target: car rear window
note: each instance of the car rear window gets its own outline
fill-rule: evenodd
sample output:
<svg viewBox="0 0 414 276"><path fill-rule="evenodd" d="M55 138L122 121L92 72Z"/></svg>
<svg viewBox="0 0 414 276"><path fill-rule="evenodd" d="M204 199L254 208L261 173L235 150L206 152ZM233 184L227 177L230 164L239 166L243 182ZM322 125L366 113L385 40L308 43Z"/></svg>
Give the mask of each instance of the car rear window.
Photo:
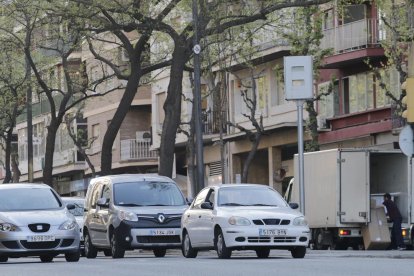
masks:
<svg viewBox="0 0 414 276"><path fill-rule="evenodd" d="M185 200L180 190L174 183L164 182L149 182L141 181L139 182L134 182L118 183L114 184L114 204L122 206L175 206L186 205Z"/></svg>
<svg viewBox="0 0 414 276"><path fill-rule="evenodd" d="M56 196L51 189L43 188L29 188L25 189L20 188L16 189L2 189L0 193L0 211L18 211L39 210L56 209L61 208L61 204Z"/></svg>

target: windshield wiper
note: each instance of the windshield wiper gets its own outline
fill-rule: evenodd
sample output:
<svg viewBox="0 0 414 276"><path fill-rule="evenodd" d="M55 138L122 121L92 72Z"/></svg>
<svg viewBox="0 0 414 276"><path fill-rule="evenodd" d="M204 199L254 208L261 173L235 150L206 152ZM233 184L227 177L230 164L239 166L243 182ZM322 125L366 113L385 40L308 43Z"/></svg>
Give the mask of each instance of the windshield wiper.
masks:
<svg viewBox="0 0 414 276"><path fill-rule="evenodd" d="M141 206L143 205L132 203L118 203L118 206L125 206L130 207Z"/></svg>
<svg viewBox="0 0 414 276"><path fill-rule="evenodd" d="M168 206L170 205L162 204L150 204L146 205L143 206Z"/></svg>
<svg viewBox="0 0 414 276"><path fill-rule="evenodd" d="M242 204L237 203L224 203L219 205L224 206L247 206Z"/></svg>
<svg viewBox="0 0 414 276"><path fill-rule="evenodd" d="M278 205L266 204L256 203L258 204L252 204L247 206L270 206L275 207Z"/></svg>

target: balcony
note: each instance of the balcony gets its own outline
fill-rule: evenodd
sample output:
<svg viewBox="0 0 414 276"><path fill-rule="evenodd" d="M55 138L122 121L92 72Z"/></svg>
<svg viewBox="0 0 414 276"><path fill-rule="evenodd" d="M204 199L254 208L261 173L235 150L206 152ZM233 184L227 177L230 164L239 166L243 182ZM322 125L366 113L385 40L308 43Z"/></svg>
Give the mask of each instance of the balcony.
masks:
<svg viewBox="0 0 414 276"><path fill-rule="evenodd" d="M220 116L222 119L222 129L223 133L226 133L226 122L227 118L226 113L225 111L220 112L220 111L204 111L202 112L203 120L203 134L211 135L212 134L216 134L220 133Z"/></svg>
<svg viewBox="0 0 414 276"><path fill-rule="evenodd" d="M337 27L324 30L324 36L321 42L321 48L327 49L332 47L334 54L337 54L364 48L380 47L380 40L385 39L385 30L378 24L378 20L375 18L371 18L352 22L347 24L341 25Z"/></svg>
<svg viewBox="0 0 414 276"><path fill-rule="evenodd" d="M138 160L142 160L153 159L158 158L158 152L154 151L150 151L151 141L149 140L150 139L146 140L126 139L128 140L121 140L121 161Z"/></svg>

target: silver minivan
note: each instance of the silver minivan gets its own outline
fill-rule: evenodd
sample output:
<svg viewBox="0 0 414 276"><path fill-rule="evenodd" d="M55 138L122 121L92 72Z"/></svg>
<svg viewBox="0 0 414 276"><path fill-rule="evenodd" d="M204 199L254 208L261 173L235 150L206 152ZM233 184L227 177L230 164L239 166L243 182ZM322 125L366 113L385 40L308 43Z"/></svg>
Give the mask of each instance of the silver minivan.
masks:
<svg viewBox="0 0 414 276"><path fill-rule="evenodd" d="M88 188L85 201L84 226L83 231L85 247L85 254L87 258L96 258L98 251L103 251L106 256L110 255L114 258L123 258L126 250L141 249L151 249L156 257L164 257L167 249L181 248L180 238L181 232L180 227L181 217L188 205L181 191L172 179L154 174L124 174L99 177L92 179Z"/></svg>
<svg viewBox="0 0 414 276"><path fill-rule="evenodd" d="M34 184L26 183L24 184L4 184L0 185L0 262L6 262L11 257L39 256L42 262L51 262L56 255L63 254L68 262L77 262L80 256L79 245L79 228L74 217L68 210L74 208L74 204L64 205L60 197L50 186L43 184Z"/></svg>

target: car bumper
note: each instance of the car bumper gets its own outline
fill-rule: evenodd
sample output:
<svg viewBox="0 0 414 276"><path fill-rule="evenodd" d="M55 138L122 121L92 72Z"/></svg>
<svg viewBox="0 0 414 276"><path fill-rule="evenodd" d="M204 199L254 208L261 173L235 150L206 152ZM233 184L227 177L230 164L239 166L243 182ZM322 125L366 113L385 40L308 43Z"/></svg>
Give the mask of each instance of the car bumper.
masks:
<svg viewBox="0 0 414 276"><path fill-rule="evenodd" d="M222 228L224 237L227 247L244 249L245 248L253 248L264 247L277 249L278 248L282 249L300 246L309 246L310 230L306 227L284 228L279 228L281 229L287 231L283 234L279 235L260 235L260 229L274 230L275 228L268 227L253 227L255 228L239 226L239 227Z"/></svg>
<svg viewBox="0 0 414 276"><path fill-rule="evenodd" d="M41 233L35 233L26 231L10 232L0 232L0 255L13 257L36 256L47 254L52 254L56 255L61 254L75 252L79 250L80 239L78 229L70 230L64 230L52 229L47 232ZM48 241L28 242L28 236L44 236L42 235L53 236L54 240Z"/></svg>
<svg viewBox="0 0 414 276"><path fill-rule="evenodd" d="M142 228L131 222L121 222L121 224L115 229L117 237L121 240L118 241L126 248L135 249L143 249L164 248L169 249L176 248L180 248L181 246L180 238L181 234L181 229L173 227L165 228Z"/></svg>

